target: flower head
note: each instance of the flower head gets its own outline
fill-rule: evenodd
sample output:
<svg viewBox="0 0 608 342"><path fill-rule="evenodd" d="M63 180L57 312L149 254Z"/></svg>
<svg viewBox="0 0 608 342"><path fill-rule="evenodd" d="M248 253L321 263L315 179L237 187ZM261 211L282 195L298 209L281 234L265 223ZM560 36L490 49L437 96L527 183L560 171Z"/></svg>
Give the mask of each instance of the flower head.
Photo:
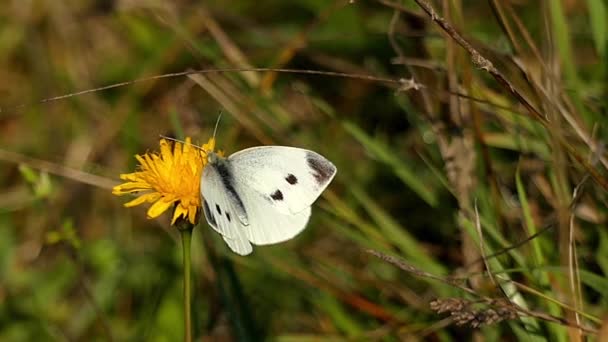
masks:
<svg viewBox="0 0 608 342"><path fill-rule="evenodd" d="M135 156L139 163L138 171L126 174L121 174L120 178L126 182L114 187L112 193L116 195L137 194L137 198L124 204L125 207L131 207L146 203L153 203L148 210L147 214L149 218L155 218L174 205L174 210L171 224L174 224L179 217L187 218L192 224L196 224L199 210L201 206L200 183L202 171L207 163L207 154L215 149L215 139L212 138L205 144L200 149L191 144L191 140L188 136L184 143L178 142L171 143L164 139L160 139L160 153L149 153Z"/></svg>

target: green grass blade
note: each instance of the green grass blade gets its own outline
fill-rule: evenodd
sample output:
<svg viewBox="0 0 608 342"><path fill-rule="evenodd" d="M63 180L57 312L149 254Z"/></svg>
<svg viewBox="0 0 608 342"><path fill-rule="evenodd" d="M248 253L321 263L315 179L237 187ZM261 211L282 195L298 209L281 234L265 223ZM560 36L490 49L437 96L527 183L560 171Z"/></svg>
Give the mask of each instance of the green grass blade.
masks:
<svg viewBox="0 0 608 342"><path fill-rule="evenodd" d="M501 276L503 280L498 280L498 283L505 295L514 303L524 308L529 308L529 304L515 285L510 282L511 279L508 275L504 274ZM529 335L528 340L541 342L546 340L545 338L537 335L533 335L536 331L540 331L540 325L536 319L528 317L521 317L520 319L526 330ZM478 245L480 237L478 234L474 223L464 217L461 221L462 225ZM505 268L502 265L498 258L488 258L487 262L492 273L502 273ZM484 255L492 254L495 252L484 242Z"/></svg>
<svg viewBox="0 0 608 342"><path fill-rule="evenodd" d="M417 266L431 273L442 275L447 273L446 268L428 255L428 252L423 249L418 241L402 226L383 209L359 187L353 186L351 190L353 194L369 214L387 239L395 244L407 259Z"/></svg>
<svg viewBox="0 0 608 342"><path fill-rule="evenodd" d="M592 34L596 49L601 58L605 56L606 49L606 45L608 38L608 34L607 13L608 9L606 6L605 0L587 0L587 5L590 21Z"/></svg>
<svg viewBox="0 0 608 342"><path fill-rule="evenodd" d="M573 88L578 88L580 84L576 66L574 65L575 60L573 57L572 46L568 24L564 13L563 4L561 1L549 1L548 3L552 26L553 30L553 34L564 70L565 75L568 81Z"/></svg>
<svg viewBox="0 0 608 342"><path fill-rule="evenodd" d="M379 160L391 166L397 177L401 180L431 206L435 208L439 202L435 193L429 190L429 186L421 182L420 177L407 165L402 161L391 151L389 147L379 142L368 135L356 125L350 122L346 121L342 123L346 131L350 134L375 156Z"/></svg>
<svg viewBox="0 0 608 342"><path fill-rule="evenodd" d="M516 186L524 220L525 227L528 231L528 235L535 235L538 231L533 219L529 205L525 189L522 183L520 171L519 167L516 171ZM534 252L535 259L536 265L544 265L546 260L545 260L539 241L539 237L531 240L530 243ZM541 284L548 284L548 279L547 275L543 273L541 276Z"/></svg>

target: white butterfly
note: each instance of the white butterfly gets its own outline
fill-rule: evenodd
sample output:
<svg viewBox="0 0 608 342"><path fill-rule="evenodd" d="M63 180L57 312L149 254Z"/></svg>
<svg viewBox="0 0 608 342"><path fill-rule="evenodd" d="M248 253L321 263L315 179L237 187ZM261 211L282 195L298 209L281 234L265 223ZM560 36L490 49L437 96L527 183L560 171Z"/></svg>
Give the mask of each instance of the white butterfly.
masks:
<svg viewBox="0 0 608 342"><path fill-rule="evenodd" d="M274 244L291 239L305 228L311 213L311 205L328 185L336 174L336 167L327 159L315 152L299 148L280 146L260 146L246 149L232 154L227 158L223 158L212 152L208 154L208 163L204 169L201 179L201 190L204 213L208 223L215 230L220 233L232 251L242 256L252 253L252 243L258 245Z"/></svg>

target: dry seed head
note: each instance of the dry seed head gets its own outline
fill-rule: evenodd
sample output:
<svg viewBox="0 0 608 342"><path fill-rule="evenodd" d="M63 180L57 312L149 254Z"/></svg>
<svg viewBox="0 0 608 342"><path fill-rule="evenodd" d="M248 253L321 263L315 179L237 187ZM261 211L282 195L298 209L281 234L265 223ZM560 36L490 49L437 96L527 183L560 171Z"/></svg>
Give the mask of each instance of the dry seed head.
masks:
<svg viewBox="0 0 608 342"><path fill-rule="evenodd" d="M486 325L496 324L505 320L510 320L518 318L517 309L511 305L502 301L496 301L497 307L490 307L478 309L473 308L474 302L460 298L447 298L445 299L438 299L430 303L430 308L438 313L449 312L456 325L467 325L476 328Z"/></svg>

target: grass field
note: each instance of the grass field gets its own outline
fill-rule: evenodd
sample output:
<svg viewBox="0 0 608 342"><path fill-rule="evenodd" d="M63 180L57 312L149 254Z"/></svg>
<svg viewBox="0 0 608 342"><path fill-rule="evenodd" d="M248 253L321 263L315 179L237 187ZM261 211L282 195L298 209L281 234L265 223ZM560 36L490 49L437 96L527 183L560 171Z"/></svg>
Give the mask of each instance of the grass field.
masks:
<svg viewBox="0 0 608 342"><path fill-rule="evenodd" d="M184 339L181 240L168 215L146 219L147 206L122 207L130 198L111 195L120 175L137 170L135 155L158 150L160 134L203 144L211 137L219 112L223 113L217 133L217 146L228 154L255 145L290 145L317 151L337 165L338 175L314 206L309 227L294 239L278 245L257 247L247 258L233 254L203 219L194 231L192 249L192 330L195 341L336 341L341 340L430 341L608 341L608 154L606 150L608 131L608 6L604 0L487 1L437 0L154 1L138 0L23 1L4 0L0 14L0 341L178 341Z"/></svg>

